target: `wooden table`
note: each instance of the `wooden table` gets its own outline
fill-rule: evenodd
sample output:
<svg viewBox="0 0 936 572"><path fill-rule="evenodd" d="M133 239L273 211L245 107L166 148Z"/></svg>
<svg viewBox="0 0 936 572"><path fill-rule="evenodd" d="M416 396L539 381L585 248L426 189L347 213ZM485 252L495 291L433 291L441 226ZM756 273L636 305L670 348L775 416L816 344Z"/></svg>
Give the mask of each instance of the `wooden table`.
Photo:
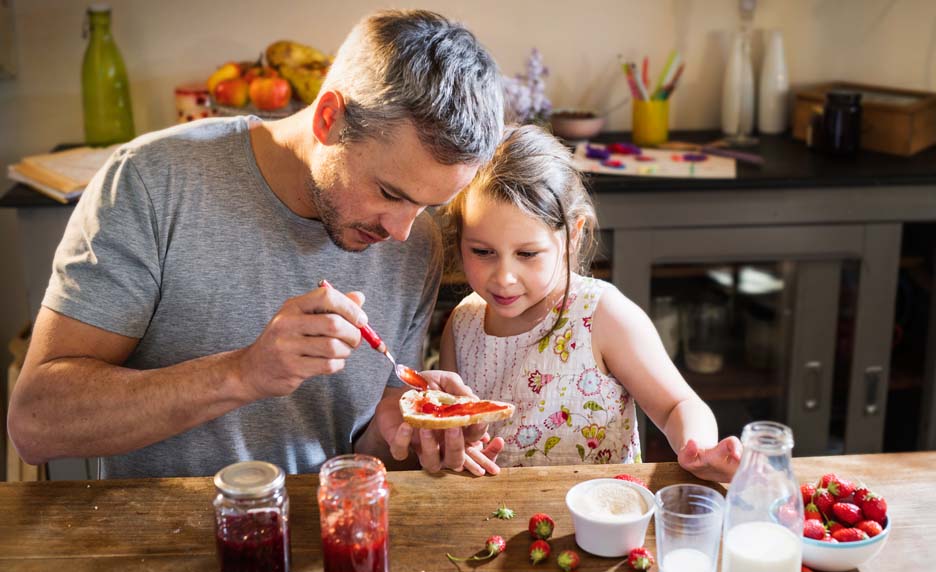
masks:
<svg viewBox="0 0 936 572"><path fill-rule="evenodd" d="M18 483L0 485L0 570L68 572L114 570L216 571L211 500L215 492L209 478L131 480ZM576 482L590 478L611 476L624 471L646 480L654 491L673 483L696 481L673 463L505 469L499 477L476 478L450 473L435 475L414 471L391 473L391 561L393 571L455 571L443 554L471 555L482 547L488 534L501 534L507 541L507 552L480 566L484 570L557 570L553 559L534 568L527 563L527 520L534 511L551 513L557 523L552 544L554 552L575 547L571 520L564 503L565 492ZM936 557L936 544L931 539L936 529L936 514L932 494L936 480L936 452L803 458L793 460L798 480L816 480L822 473L831 471L866 482L886 497L895 526L882 553L860 571L931 571ZM294 571L322 570L315 475L288 476L287 485L290 498ZM582 553L581 571L627 570L621 559L598 558ZM484 520L502 501L518 512L514 520ZM645 544L656 552L652 523Z"/></svg>

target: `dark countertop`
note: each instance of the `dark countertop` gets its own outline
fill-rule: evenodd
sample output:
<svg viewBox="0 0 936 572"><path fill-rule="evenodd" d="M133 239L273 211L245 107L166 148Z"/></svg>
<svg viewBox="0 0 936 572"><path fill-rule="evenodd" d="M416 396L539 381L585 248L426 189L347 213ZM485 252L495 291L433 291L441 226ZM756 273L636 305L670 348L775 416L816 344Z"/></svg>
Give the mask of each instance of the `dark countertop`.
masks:
<svg viewBox="0 0 936 572"><path fill-rule="evenodd" d="M850 158L833 157L809 150L802 141L794 140L789 134L773 136L760 136L758 144L742 150L759 154L765 158L766 164L760 167L738 162L736 179L678 179L674 178L596 175L587 175L589 186L596 193L679 191L840 187L858 187L892 185L936 185L936 146L907 157L862 151ZM66 206L17 183L0 198L0 207ZM670 133L670 140L704 143L714 141L722 136L717 130L703 131L675 131ZM612 132L603 134L595 140L601 142L630 141L630 132Z"/></svg>
<svg viewBox="0 0 936 572"><path fill-rule="evenodd" d="M787 135L761 136L757 145L738 150L759 154L766 159L763 167L737 162L737 179L678 179L674 178L595 175L588 175L589 186L595 193L657 191L687 191L708 190L802 188L857 186L906 185L936 185L936 146L922 151L911 157L904 157L861 150L855 157L841 158L825 155L807 148L804 143ZM718 131L677 131L670 134L670 140L700 143L710 142L722 137ZM604 133L596 141L601 142L630 141L630 132Z"/></svg>

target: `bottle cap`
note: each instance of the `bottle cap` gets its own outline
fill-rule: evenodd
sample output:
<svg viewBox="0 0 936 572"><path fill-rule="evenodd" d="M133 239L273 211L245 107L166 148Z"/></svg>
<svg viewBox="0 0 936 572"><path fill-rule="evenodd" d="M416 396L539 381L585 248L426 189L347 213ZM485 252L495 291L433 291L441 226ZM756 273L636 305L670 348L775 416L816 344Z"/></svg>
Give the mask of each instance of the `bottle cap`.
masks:
<svg viewBox="0 0 936 572"><path fill-rule="evenodd" d="M245 461L229 465L218 472L214 478L215 487L226 496L237 498L262 498L285 486L285 472L279 467L266 461Z"/></svg>
<svg viewBox="0 0 936 572"><path fill-rule="evenodd" d="M107 12L107 13L111 12L111 8L109 4L103 3L95 3L88 6L87 11L91 13L100 13Z"/></svg>

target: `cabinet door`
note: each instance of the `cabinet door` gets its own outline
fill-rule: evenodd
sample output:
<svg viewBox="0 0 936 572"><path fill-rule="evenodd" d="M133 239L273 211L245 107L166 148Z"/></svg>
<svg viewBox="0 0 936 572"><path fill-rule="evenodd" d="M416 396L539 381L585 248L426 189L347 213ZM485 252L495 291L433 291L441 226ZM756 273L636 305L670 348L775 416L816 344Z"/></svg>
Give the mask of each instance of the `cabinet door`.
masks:
<svg viewBox="0 0 936 572"><path fill-rule="evenodd" d="M745 422L757 419L773 419L787 423L795 430L797 455L812 455L842 451L848 442L873 451L874 443L855 440L876 431L879 439L884 425L857 430L849 408L847 430L832 438L830 418L833 399L855 400L855 390L847 398L831 395L839 324L839 297L843 265L861 268L862 290L870 280L869 291L881 288L879 282L865 271L869 231L862 225L682 229L618 230L613 234L612 279L618 287L654 317L653 298L680 296L680 291L689 291L688 309L679 309L680 343L673 355L685 378L715 411L723 435L738 433ZM694 334L719 321L724 313L729 342L713 355L693 350L692 344L702 344ZM855 349L879 345L882 341L865 333L870 320L884 317L872 317L867 303L858 302L855 320ZM641 418L645 447L653 447L653 436L647 439L648 424ZM714 301L691 299L714 289ZM673 287L674 280L689 284ZM656 460L648 449L647 460Z"/></svg>

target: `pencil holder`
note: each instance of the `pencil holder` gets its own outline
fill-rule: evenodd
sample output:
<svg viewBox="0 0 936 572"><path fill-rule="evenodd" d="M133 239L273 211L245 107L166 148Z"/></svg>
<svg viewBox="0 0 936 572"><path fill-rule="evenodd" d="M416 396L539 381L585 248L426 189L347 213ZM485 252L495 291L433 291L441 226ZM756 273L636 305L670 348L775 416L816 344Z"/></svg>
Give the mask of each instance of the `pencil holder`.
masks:
<svg viewBox="0 0 936 572"><path fill-rule="evenodd" d="M632 133L633 143L639 146L654 146L668 141L668 118L669 100L638 100L634 99L632 113Z"/></svg>

